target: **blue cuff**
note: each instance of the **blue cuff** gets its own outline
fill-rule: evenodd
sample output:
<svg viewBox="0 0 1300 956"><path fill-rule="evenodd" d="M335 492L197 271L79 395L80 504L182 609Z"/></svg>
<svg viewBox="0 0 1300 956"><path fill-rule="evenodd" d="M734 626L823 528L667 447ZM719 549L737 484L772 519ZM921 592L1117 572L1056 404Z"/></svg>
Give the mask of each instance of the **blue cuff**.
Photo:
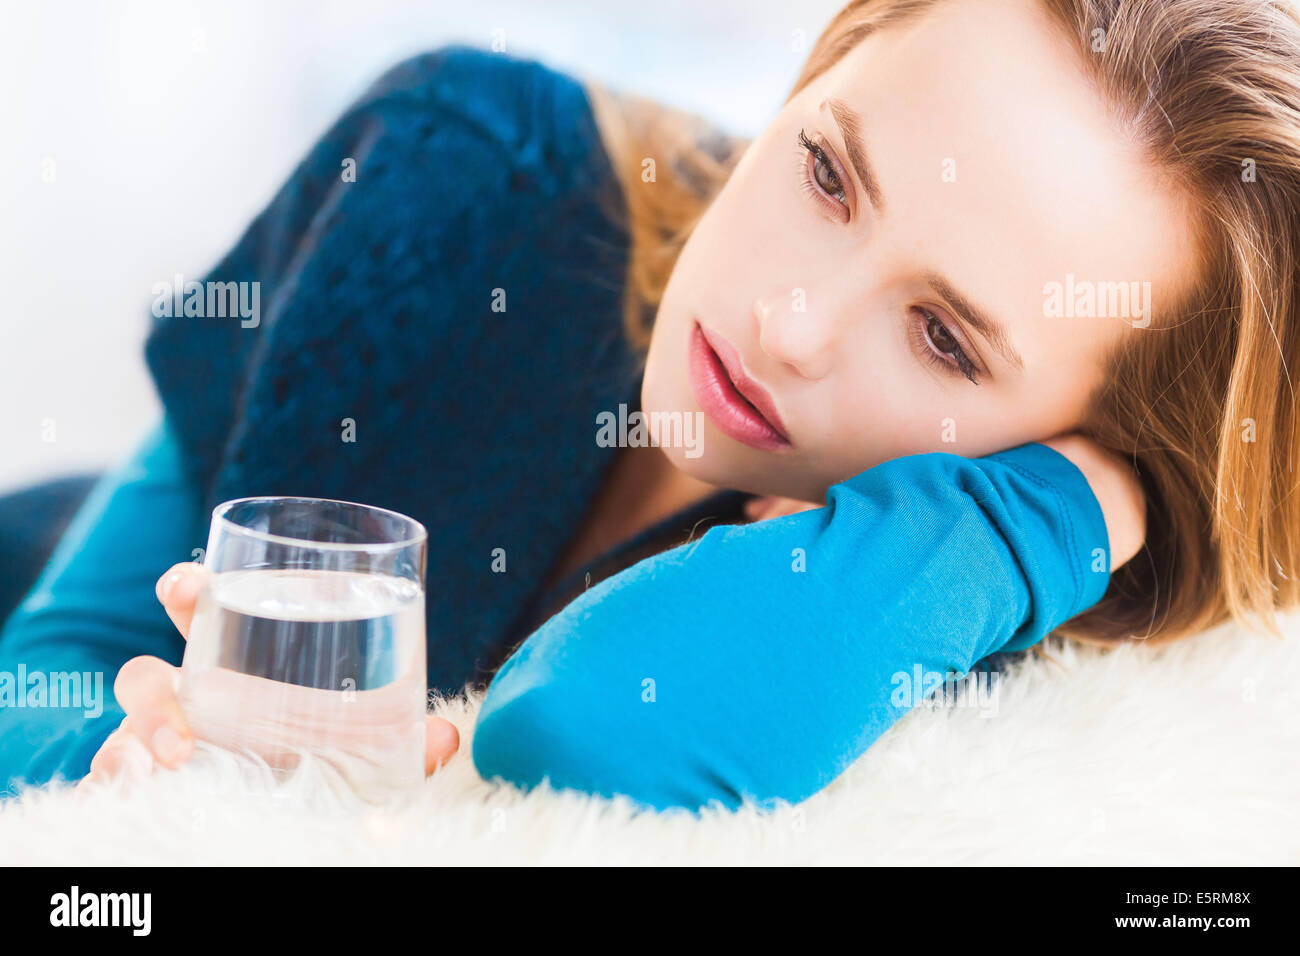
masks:
<svg viewBox="0 0 1300 956"><path fill-rule="evenodd" d="M1027 443L986 457L1004 463L1026 478L1051 490L1058 505L1061 522L1069 538L1067 552L1076 586L1074 599L1061 620L1063 622L1094 606L1103 596L1110 582L1110 543L1103 512L1086 478L1076 465L1058 451L1041 443Z"/></svg>

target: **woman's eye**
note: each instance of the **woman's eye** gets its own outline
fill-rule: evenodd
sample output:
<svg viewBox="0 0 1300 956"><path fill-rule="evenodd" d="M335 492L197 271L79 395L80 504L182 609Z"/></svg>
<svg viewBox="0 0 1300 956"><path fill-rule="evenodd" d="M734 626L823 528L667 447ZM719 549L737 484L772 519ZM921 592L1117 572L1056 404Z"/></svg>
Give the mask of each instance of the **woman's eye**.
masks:
<svg viewBox="0 0 1300 956"><path fill-rule="evenodd" d="M963 376L975 384L979 384L975 376L975 367L958 341L939 317L928 309L916 308L921 320L912 326L921 330L922 342L918 343L918 351L924 359L935 365L940 366L955 375Z"/></svg>
<svg viewBox="0 0 1300 956"><path fill-rule="evenodd" d="M801 128L798 139L801 150L801 171L805 186L825 203L828 198L840 207L836 212L842 215L848 213L848 204L845 186L836 169L822 146L810 139Z"/></svg>

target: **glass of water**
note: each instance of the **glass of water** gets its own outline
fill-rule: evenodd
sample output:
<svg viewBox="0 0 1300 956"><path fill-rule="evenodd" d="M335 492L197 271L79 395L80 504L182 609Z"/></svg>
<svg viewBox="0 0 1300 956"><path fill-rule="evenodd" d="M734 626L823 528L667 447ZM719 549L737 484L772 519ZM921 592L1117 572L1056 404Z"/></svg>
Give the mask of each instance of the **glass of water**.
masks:
<svg viewBox="0 0 1300 956"><path fill-rule="evenodd" d="M256 755L279 777L293 772L307 755L323 763L365 800L380 801L423 781L427 692L424 587L427 535L421 523L395 512L345 501L296 497L257 497L228 501L215 508L203 564L210 573L198 599L181 668L180 703L198 739L228 750Z"/></svg>

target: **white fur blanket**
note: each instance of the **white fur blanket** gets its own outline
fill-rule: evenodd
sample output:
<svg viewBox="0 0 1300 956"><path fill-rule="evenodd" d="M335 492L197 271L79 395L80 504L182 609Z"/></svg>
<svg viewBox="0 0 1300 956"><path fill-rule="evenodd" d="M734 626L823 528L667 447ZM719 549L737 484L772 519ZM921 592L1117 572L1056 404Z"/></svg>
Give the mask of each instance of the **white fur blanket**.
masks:
<svg viewBox="0 0 1300 956"><path fill-rule="evenodd" d="M529 794L480 781L467 755L478 698L443 700L436 709L461 728L462 751L401 808L377 810L327 788L310 768L279 787L268 785L254 766L223 754L202 752L183 770L90 792L67 788L31 790L0 805L0 859L9 864L756 864L1300 864L1300 619L1285 619L1285 640L1226 626L1166 648L1125 648L1111 652L1051 641L1050 660L1031 655L998 682L994 715L957 703L918 709L899 722L832 786L804 803L772 814L635 814L626 803L540 789Z"/></svg>

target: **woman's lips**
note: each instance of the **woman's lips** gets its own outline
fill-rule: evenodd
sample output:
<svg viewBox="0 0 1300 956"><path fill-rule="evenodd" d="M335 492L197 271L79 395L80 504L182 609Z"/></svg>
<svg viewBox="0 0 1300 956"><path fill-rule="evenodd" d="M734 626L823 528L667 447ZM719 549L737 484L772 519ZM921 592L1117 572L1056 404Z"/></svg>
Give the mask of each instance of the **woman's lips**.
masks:
<svg viewBox="0 0 1300 956"><path fill-rule="evenodd" d="M692 330L689 348L689 374L693 392L702 409L723 432L737 441L768 451L781 451L792 447L770 394L758 383L746 375L738 352L725 338L696 322Z"/></svg>

